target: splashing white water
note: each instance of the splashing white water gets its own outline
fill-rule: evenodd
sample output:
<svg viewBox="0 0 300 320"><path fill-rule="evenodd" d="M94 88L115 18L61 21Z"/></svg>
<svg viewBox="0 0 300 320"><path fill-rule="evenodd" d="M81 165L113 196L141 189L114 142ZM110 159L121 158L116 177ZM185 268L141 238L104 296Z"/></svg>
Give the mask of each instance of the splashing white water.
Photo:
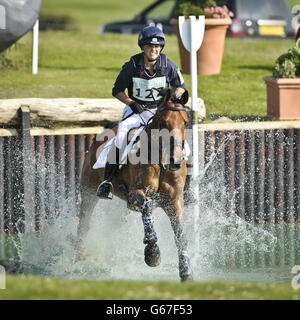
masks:
<svg viewBox="0 0 300 320"><path fill-rule="evenodd" d="M40 232L32 234L20 234L16 237L11 238L17 253L15 257L24 265L23 272L39 274L65 278L106 279L163 280L179 280L178 269L178 258L172 229L168 218L164 212L158 208L154 210L154 226L158 236L158 242L161 252L162 260L161 265L155 268L148 267L144 261L143 226L141 216L138 212L127 212L126 203L115 197L113 201L107 200L100 201L93 213L90 224L90 230L83 242L87 255L87 260L76 262L74 248L69 238L69 234L76 235L78 216L68 208L73 208L72 198L61 205L60 213L50 219L51 223L47 224ZM200 192L199 207L199 215L196 220L192 208L185 208L185 229L189 244L189 250L195 280L226 279L266 281L280 280L287 277L286 273L282 276L282 268L287 264L281 259L276 259L277 251L283 251L277 240L276 228L252 225L232 213L229 196L222 180L216 178L202 186L202 178L207 170L207 166L194 183L198 183ZM299 257L289 260L290 264L296 262ZM298 251L299 243L293 247L294 252ZM300 228L295 224L295 230ZM296 235L291 237L292 241ZM272 271L270 277L270 267Z"/></svg>
<svg viewBox="0 0 300 320"><path fill-rule="evenodd" d="M115 198L113 201L99 201L91 219L91 228L84 241L87 256L87 260L75 262L75 252L71 242L67 239L69 234L76 234L78 219L74 213L68 211L67 204L60 214L38 234L20 234L17 243L19 259L27 264L27 272L35 271L41 274L65 278L79 278L103 280L108 279L165 280L179 280L178 271L178 258L174 240L174 236L169 220L163 211L159 208L154 210L154 224L158 237L158 242L161 252L162 260L161 265L155 268L148 267L144 261L143 227L140 214L135 212L128 213L125 202ZM196 228L193 224L192 210L187 208L185 212L185 228L189 243L189 248L195 280L226 279L269 280L257 271L258 267L266 271L268 266L260 263L259 258L274 251L277 239L273 234L261 227L250 224L235 215L228 215L222 202L211 202L207 193L201 195L199 207L200 214ZM198 230L198 236L195 235L194 230Z"/></svg>

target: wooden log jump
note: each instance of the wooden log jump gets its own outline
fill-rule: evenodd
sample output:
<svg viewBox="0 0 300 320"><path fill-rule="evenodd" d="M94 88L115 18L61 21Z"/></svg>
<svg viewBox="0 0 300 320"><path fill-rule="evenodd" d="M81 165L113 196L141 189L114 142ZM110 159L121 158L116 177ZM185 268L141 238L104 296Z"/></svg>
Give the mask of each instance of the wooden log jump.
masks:
<svg viewBox="0 0 300 320"><path fill-rule="evenodd" d="M0 124L13 125L20 124L20 119L18 115L18 110L23 106L28 106L30 113L30 120L32 125L41 126L55 122L75 123L86 122L99 123L99 125L103 125L109 122L118 122L122 115L125 105L116 99L97 99L75 98L58 98L54 99L34 98L25 98L23 99L14 99L0 100ZM198 116L200 122L205 116L205 107L202 99L198 99ZM187 105L190 106L190 99Z"/></svg>

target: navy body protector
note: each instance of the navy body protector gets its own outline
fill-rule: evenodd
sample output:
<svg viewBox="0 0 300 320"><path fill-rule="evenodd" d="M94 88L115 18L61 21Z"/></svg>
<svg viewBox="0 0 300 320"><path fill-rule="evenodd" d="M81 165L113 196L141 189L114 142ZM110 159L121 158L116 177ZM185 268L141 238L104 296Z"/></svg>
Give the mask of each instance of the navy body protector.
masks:
<svg viewBox="0 0 300 320"><path fill-rule="evenodd" d="M164 77L167 78L167 59L166 55L162 54L160 54L156 62L156 70L155 76L151 79L156 78ZM143 53L141 53L136 55L132 56L133 64L134 64L133 77L137 78L141 78L146 79L143 77L143 73L141 61L143 58ZM140 103L150 108L154 108L158 105L157 104L161 102L161 99L153 99L153 102L138 101L135 97L135 100ZM167 80L166 78L166 82L167 84Z"/></svg>

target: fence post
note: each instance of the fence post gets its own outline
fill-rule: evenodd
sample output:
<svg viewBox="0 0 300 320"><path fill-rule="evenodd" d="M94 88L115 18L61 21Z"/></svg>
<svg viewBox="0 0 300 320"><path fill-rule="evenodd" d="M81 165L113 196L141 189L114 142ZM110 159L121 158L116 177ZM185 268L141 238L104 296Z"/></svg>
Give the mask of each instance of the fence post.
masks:
<svg viewBox="0 0 300 320"><path fill-rule="evenodd" d="M18 139L19 141L19 160L18 167L19 165L18 176L18 183L15 187L16 192L18 195L18 206L16 214L18 219L17 220L20 224L18 230L22 232L30 232L35 230L35 219L34 196L34 162L32 148L32 142L30 132L30 108L26 105L22 105L19 110L19 115L21 122Z"/></svg>

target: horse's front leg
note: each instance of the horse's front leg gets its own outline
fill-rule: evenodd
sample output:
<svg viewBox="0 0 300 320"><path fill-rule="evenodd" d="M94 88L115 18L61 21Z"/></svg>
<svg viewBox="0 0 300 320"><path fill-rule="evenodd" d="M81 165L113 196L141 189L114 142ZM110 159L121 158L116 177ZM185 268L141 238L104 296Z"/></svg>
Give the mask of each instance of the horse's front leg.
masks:
<svg viewBox="0 0 300 320"><path fill-rule="evenodd" d="M188 252L188 243L186 237L184 233L183 223L184 207L183 197L182 195L177 198L169 202L169 203L164 209L168 216L170 220L172 228L174 232L175 238L175 243L178 251L179 263L179 275L182 281L193 280L193 274L192 269L190 264L190 260Z"/></svg>
<svg viewBox="0 0 300 320"><path fill-rule="evenodd" d="M75 261L85 260L87 257L83 243L83 240L90 228L90 222L93 211L99 199L95 194L96 187L91 189L88 185L81 188L81 202L79 216L78 215L79 220L77 230L76 238L68 236L74 246L76 253L75 257Z"/></svg>
<svg viewBox="0 0 300 320"><path fill-rule="evenodd" d="M96 154L96 145L93 145L86 158L85 159L82 170L80 190L80 197L81 199L80 204L79 221L77 229L77 237L72 241L75 247L76 253L76 261L80 260L84 260L86 256L84 252L83 239L89 231L90 227L90 222L93 211L99 199L96 195L97 186L103 175L103 169L94 170L92 166L95 161L95 155L93 159L91 156Z"/></svg>
<svg viewBox="0 0 300 320"><path fill-rule="evenodd" d="M147 198L142 190L136 190L136 203L140 212L142 213L142 218L144 229L144 241L143 241L146 246L144 252L144 257L146 264L152 267L158 266L161 261L160 252L159 248L157 244L157 236L154 228L152 210L153 212L153 204L152 200Z"/></svg>
<svg viewBox="0 0 300 320"><path fill-rule="evenodd" d="M86 187L81 188L81 201L79 217L79 221L77 231L77 236L80 240L84 238L88 232L90 228L90 222L93 211L96 206L99 199L96 195L95 192L97 185L95 185L94 188Z"/></svg>

